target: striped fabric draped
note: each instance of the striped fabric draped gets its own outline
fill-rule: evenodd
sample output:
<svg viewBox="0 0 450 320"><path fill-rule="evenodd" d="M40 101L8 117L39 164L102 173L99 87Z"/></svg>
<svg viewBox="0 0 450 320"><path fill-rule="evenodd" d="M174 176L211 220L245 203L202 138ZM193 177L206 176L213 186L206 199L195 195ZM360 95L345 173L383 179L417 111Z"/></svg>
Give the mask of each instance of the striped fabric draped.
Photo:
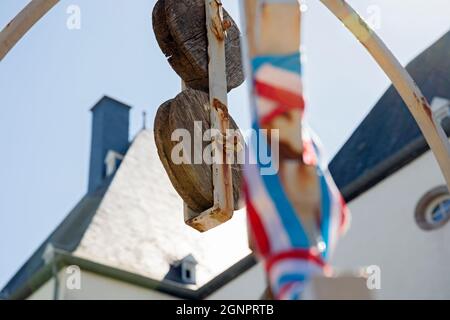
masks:
<svg viewBox="0 0 450 320"><path fill-rule="evenodd" d="M314 275L322 274L327 266L327 261L339 235L343 231L348 213L346 206L326 166L321 159L321 153L317 140L310 129L303 123L296 123L302 127L301 136L303 143L302 155L296 160L300 166L314 167L316 176L320 201L317 205L319 211L316 226L318 237L311 238L308 228L302 220L301 215L289 199L279 173L271 175L260 174L264 165L259 158L259 148L271 149L265 136L257 135L257 141L249 146L250 161L245 166L245 190L249 225L253 242L258 255L264 262L271 290L276 299L299 299L304 289L306 281ZM290 55L270 56L259 56L253 59L251 66L253 83L251 105L253 129L257 131L276 119L284 116L291 111L304 111L305 105L302 87L300 53L294 53ZM281 156L279 160L281 168L285 159Z"/></svg>

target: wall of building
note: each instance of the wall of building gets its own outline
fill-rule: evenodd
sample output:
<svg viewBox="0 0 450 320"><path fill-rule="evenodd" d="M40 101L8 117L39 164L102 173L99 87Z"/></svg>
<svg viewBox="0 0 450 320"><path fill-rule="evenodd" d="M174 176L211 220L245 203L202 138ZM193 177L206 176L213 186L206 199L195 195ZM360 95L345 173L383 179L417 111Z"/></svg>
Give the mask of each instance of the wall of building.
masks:
<svg viewBox="0 0 450 320"><path fill-rule="evenodd" d="M82 270L81 277L81 289L69 289L65 286L61 293L60 299L67 300L161 300L174 299L170 296L156 291L117 280L94 273L88 271ZM67 275L63 276L67 279Z"/></svg>
<svg viewBox="0 0 450 320"><path fill-rule="evenodd" d="M381 289L372 293L374 297L382 299L450 299L450 277L448 273L450 265L450 223L439 229L432 231L423 231L417 226L414 216L416 206L421 197L431 189L444 184L443 178L431 153L428 152L355 199L349 205L353 215L352 225L348 233L340 240L331 264L339 271L357 270L361 266L378 265L381 270ZM82 270L81 290L68 290L65 285L67 275L63 269L60 274L61 284L60 299L172 299L173 297L145 288L140 287ZM261 266L257 265L209 296L208 299L259 299L265 288L264 274ZM53 299L53 279L48 281L28 299Z"/></svg>
<svg viewBox="0 0 450 320"><path fill-rule="evenodd" d="M48 281L37 290L29 297L28 296L28 300L52 300L54 297L54 279L52 279Z"/></svg>
<svg viewBox="0 0 450 320"><path fill-rule="evenodd" d="M68 278L71 275L66 272L66 269L62 269L59 273L59 299L64 300L152 300L161 300L174 299L173 297L156 291L117 280L84 270L81 270L80 277L80 289L74 288L67 284ZM50 300L54 299L54 279L50 279L29 297L28 300Z"/></svg>
<svg viewBox="0 0 450 320"><path fill-rule="evenodd" d="M261 298L266 288L266 283L265 278L264 271L260 263L247 271L208 297L207 299L214 300L229 300L233 299L244 300L257 300Z"/></svg>
<svg viewBox="0 0 450 320"><path fill-rule="evenodd" d="M80 277L80 289L74 288L70 289L70 285L67 285L68 278L72 275L64 269L59 272L59 299L64 300L129 300L169 300L178 298L149 289L117 280L84 270L81 270ZM207 299L215 300L220 299L260 299L265 289L264 273L261 266L257 265L244 273L211 295ZM52 300L54 297L54 280L50 279L28 298L31 300Z"/></svg>
<svg viewBox="0 0 450 320"><path fill-rule="evenodd" d="M351 202L349 206L353 215L352 226L348 233L339 243L333 259L333 264L337 269L346 270L354 269L359 266L378 265L381 269L381 289L376 292L375 297L385 299L450 299L450 223L435 231L422 231L416 224L414 214L417 203L424 194L435 187L446 184L431 153L428 152Z"/></svg>

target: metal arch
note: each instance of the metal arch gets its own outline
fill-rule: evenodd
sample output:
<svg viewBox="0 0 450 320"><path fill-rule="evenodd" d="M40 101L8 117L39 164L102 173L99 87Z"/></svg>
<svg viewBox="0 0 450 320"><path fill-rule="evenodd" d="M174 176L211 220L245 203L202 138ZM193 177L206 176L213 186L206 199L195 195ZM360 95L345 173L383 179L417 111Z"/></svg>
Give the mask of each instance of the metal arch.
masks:
<svg viewBox="0 0 450 320"><path fill-rule="evenodd" d="M7 54L33 26L38 21L52 8L60 1L58 0L32 0L16 17L12 19L0 33L0 62Z"/></svg>
<svg viewBox="0 0 450 320"><path fill-rule="evenodd" d="M413 116L435 157L439 165L448 187L450 191L450 144L446 134L441 126L434 116L431 108L428 102L408 72L400 63L385 44L358 14L345 0L320 0L348 29L361 43L368 51L392 82Z"/></svg>

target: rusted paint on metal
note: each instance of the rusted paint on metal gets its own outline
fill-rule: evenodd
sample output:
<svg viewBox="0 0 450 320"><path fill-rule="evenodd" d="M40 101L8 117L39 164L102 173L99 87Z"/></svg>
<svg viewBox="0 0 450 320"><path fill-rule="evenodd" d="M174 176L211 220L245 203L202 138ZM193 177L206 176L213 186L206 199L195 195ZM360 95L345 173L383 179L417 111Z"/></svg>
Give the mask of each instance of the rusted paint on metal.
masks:
<svg viewBox="0 0 450 320"><path fill-rule="evenodd" d="M223 10L221 0L205 0L206 18L208 46L209 90L210 100L210 105L211 129L218 131L217 135L211 137L213 157L214 161L212 166L213 180L213 191L214 203L212 208L200 213L193 213L190 209L185 207L185 223L188 225L201 232L207 231L227 221L232 218L234 210L234 203L231 165L228 154L227 131L229 127L229 115L227 105L227 84L225 54L225 45L226 29L230 27L230 22L223 21Z"/></svg>
<svg viewBox="0 0 450 320"><path fill-rule="evenodd" d="M233 24L232 23L230 20L224 20L222 24L222 26L224 30L225 31L226 31L230 28L231 28Z"/></svg>
<svg viewBox="0 0 450 320"><path fill-rule="evenodd" d="M231 165L228 160L227 143L222 144L222 163L224 163L218 167L222 170L222 173L225 186L225 190L231 190L231 192L229 192L225 191L224 196L225 194L225 202L226 206L223 208L225 213L226 212L233 212L234 208L234 200L232 191L233 189L232 182L231 169Z"/></svg>
<svg viewBox="0 0 450 320"><path fill-rule="evenodd" d="M192 218L185 221L186 224L202 233L207 231L224 223L230 220L232 216L228 214L222 209L218 207L214 207L197 216Z"/></svg>
<svg viewBox="0 0 450 320"><path fill-rule="evenodd" d="M431 120L432 125L435 126L433 115L431 108L425 96L421 95L420 97L415 93L417 92L413 92L413 95L416 101L417 106L423 110L427 116L428 119Z"/></svg>
<svg viewBox="0 0 450 320"><path fill-rule="evenodd" d="M214 35L218 41L224 41L224 40L226 36L225 22L223 19L223 12L222 5L221 1L217 0L209 2L211 7L212 5L213 10L216 14L212 16L212 31ZM229 20L228 23L230 23Z"/></svg>
<svg viewBox="0 0 450 320"><path fill-rule="evenodd" d="M228 121L229 119L229 115L227 106L218 99L217 98L213 98L213 108L217 110L221 119L224 120ZM222 127L226 129L228 128L224 126L223 126Z"/></svg>
<svg viewBox="0 0 450 320"><path fill-rule="evenodd" d="M421 101L421 105L423 109L427 115L429 119L430 119L433 126L436 126L433 116L433 114L430 106L426 98L427 97L422 96L420 100Z"/></svg>
<svg viewBox="0 0 450 320"><path fill-rule="evenodd" d="M208 33L208 40L209 46L208 50L210 58L209 69L209 78L210 84L209 89L211 109L211 128L219 131L221 140L213 142L213 151L218 160L222 163L213 163L214 206L214 207L220 210L224 217L231 218L234 207L232 182L231 171L231 165L228 160L226 136L229 125L229 117L227 105L225 49L224 42L226 35L224 28L223 13L222 3L218 0L204 0L210 5L207 12L207 22L210 26Z"/></svg>

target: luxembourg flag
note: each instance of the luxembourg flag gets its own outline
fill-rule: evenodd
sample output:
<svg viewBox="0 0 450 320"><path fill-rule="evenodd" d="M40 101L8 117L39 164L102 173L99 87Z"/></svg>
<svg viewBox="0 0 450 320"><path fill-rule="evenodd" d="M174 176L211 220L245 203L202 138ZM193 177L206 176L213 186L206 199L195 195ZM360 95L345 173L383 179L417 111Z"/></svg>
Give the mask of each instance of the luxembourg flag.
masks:
<svg viewBox="0 0 450 320"><path fill-rule="evenodd" d="M271 290L276 299L299 299L308 280L315 275L322 274L327 267L327 263L330 253L346 224L348 213L345 203L328 170L321 160L320 146L311 130L299 122L297 126L302 126L300 141L303 146L301 163L315 168L319 187L320 200L318 206L320 210L320 217L317 222L317 228L321 236L317 239L311 239L300 218L287 196L279 175L261 175L261 169L265 166L258 157L260 148L270 149L266 138L258 134L256 140L251 142L249 148L249 160L245 168L245 190L250 231L258 256L264 263ZM301 76L300 52L291 55L279 56L261 56L253 59L252 64L253 93L251 101L252 125L257 132L261 127L292 110L300 110L303 115L305 104Z"/></svg>
<svg viewBox="0 0 450 320"><path fill-rule="evenodd" d="M303 88L300 75L301 69L299 54L282 57L274 56L267 56L255 58L253 62L254 74L254 90L257 102L257 115L260 125L269 122L278 116L292 109L298 109L303 112L305 105L303 97Z"/></svg>

